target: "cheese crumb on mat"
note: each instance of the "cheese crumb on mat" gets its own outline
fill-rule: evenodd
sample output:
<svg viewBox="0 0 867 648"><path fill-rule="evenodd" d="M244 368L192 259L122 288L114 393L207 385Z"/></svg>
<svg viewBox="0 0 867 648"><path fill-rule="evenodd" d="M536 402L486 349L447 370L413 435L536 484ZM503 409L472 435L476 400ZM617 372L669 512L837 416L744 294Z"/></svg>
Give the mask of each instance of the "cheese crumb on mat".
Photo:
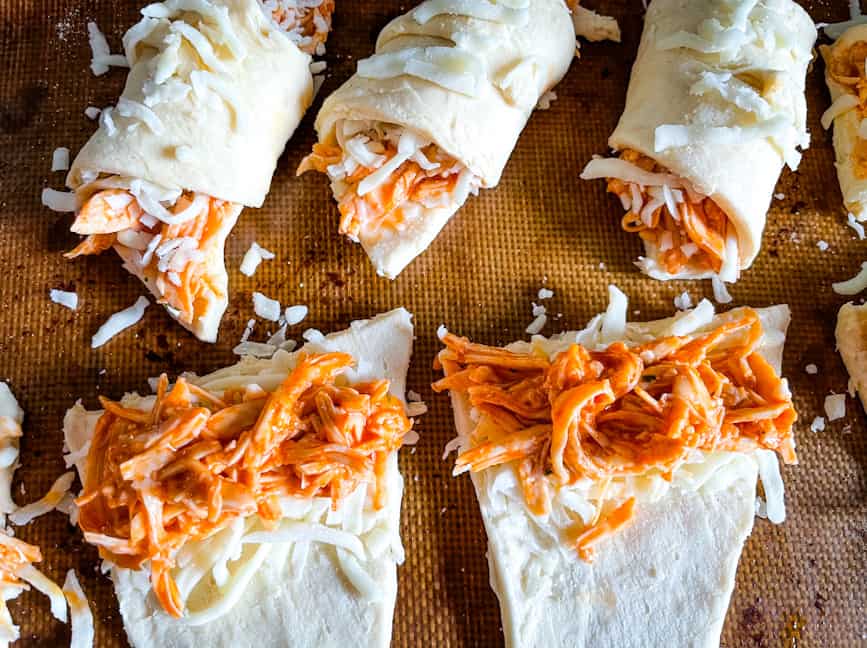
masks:
<svg viewBox="0 0 867 648"><path fill-rule="evenodd" d="M71 292L55 289L51 289L49 293L50 300L55 303L74 311L78 306L78 296L75 292Z"/></svg>
<svg viewBox="0 0 867 648"><path fill-rule="evenodd" d="M75 192L65 192L59 191L49 188L44 188L41 197L42 204L55 212L66 213L75 212L77 205Z"/></svg>
<svg viewBox="0 0 867 648"><path fill-rule="evenodd" d="M674 298L674 306L679 310L690 310L693 306L692 300L688 292L684 291L684 292Z"/></svg>
<svg viewBox="0 0 867 648"><path fill-rule="evenodd" d="M275 254L266 249L261 247L258 243L254 241L244 256L240 268L241 273L249 277L253 276L263 260L271 260L275 258Z"/></svg>
<svg viewBox="0 0 867 648"><path fill-rule="evenodd" d="M64 595L69 606L71 626L71 633L70 648L92 648L95 634L93 616L85 594L74 570L70 569L67 574L62 589Z"/></svg>
<svg viewBox="0 0 867 648"><path fill-rule="evenodd" d="M276 322L280 319L281 313L281 306L279 301L271 299L259 292L253 292L253 298L254 312L261 318Z"/></svg>
<svg viewBox="0 0 867 648"><path fill-rule="evenodd" d="M84 113L86 117L92 120L96 120L101 115L99 114L103 111L99 108L94 106L89 106L85 109Z"/></svg>
<svg viewBox="0 0 867 648"><path fill-rule="evenodd" d="M442 340L448 332L448 330L444 324L441 324L437 329L436 333L438 338L438 339Z"/></svg>
<svg viewBox="0 0 867 648"><path fill-rule="evenodd" d="M578 4L572 12L573 23L575 28L576 35L592 42L607 40L619 43L621 40L621 35L619 26L616 20L612 17L601 15Z"/></svg>
<svg viewBox="0 0 867 648"><path fill-rule="evenodd" d="M817 245L818 249L823 252L829 249L829 245L826 241L822 240L818 240Z"/></svg>
<svg viewBox="0 0 867 648"><path fill-rule="evenodd" d="M826 426L824 417L818 416L813 419L810 425L810 430L813 432L817 432L824 431Z"/></svg>
<svg viewBox="0 0 867 648"><path fill-rule="evenodd" d="M150 302L146 297L142 296L133 305L128 308L111 315L107 321L100 327L92 339L91 347L96 348L100 347L124 330L138 323L142 318L146 309Z"/></svg>
<svg viewBox="0 0 867 648"><path fill-rule="evenodd" d="M840 282L833 283L832 288L837 294L849 296L855 295L867 288L867 262L862 263L861 269L855 276L848 280Z"/></svg>
<svg viewBox="0 0 867 648"><path fill-rule="evenodd" d="M818 372L818 368L815 364L811 363L805 366L805 372L810 375L816 375Z"/></svg>
<svg viewBox="0 0 867 648"><path fill-rule="evenodd" d="M526 327L526 333L533 335L539 334L544 327L547 322L547 315L543 312L536 316L534 320Z"/></svg>
<svg viewBox="0 0 867 648"><path fill-rule="evenodd" d="M95 76L101 76L109 71L110 66L121 67L129 67L129 64L125 56L119 54L115 55L111 54L108 43L104 35L95 22L91 21L87 23L89 45L90 44L92 55L90 67Z"/></svg>
<svg viewBox="0 0 867 648"><path fill-rule="evenodd" d="M69 149L65 147L59 147L54 150L52 157L51 172L61 171L65 171L69 169L70 157Z"/></svg>
<svg viewBox="0 0 867 648"><path fill-rule="evenodd" d="M846 393L841 394L832 394L826 397L824 403L824 409L828 422L842 419L846 414Z"/></svg>
<svg viewBox="0 0 867 648"><path fill-rule="evenodd" d="M546 288L541 288L538 292L537 296L539 300L543 300L553 298L554 294L554 291Z"/></svg>
<svg viewBox="0 0 867 648"><path fill-rule="evenodd" d="M284 317L287 324L291 326L298 324L307 317L309 310L306 305L295 305L286 308L285 310Z"/></svg>

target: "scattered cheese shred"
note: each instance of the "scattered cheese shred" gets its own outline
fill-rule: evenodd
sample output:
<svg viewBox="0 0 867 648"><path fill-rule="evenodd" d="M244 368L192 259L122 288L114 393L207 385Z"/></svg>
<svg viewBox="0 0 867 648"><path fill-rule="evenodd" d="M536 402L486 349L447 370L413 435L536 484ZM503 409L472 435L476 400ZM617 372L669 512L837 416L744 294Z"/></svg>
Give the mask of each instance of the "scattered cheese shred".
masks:
<svg viewBox="0 0 867 648"><path fill-rule="evenodd" d="M825 397L824 404L824 410L829 422L844 418L846 414L846 396L845 392L840 394L832 394Z"/></svg>
<svg viewBox="0 0 867 648"><path fill-rule="evenodd" d="M52 156L51 172L61 171L65 171L69 169L70 155L69 149L65 147L60 147L55 149Z"/></svg>
<svg viewBox="0 0 867 648"><path fill-rule="evenodd" d="M825 418L820 416L816 416L813 420L810 425L810 430L813 432L819 432L824 431L826 427Z"/></svg>
<svg viewBox="0 0 867 648"><path fill-rule="evenodd" d="M55 510L69 490L74 479L74 472L70 471L60 476L54 483L49 490L40 500L19 508L9 515L10 521L17 526L22 526L27 524L36 518Z"/></svg>
<svg viewBox="0 0 867 648"><path fill-rule="evenodd" d="M70 648L93 648L95 633L93 616L85 594L74 570L70 569L67 573L62 590L69 606L71 625L71 635Z"/></svg>
<svg viewBox="0 0 867 648"><path fill-rule="evenodd" d="M42 204L53 211L63 213L68 213L75 212L77 207L76 196L74 192L65 192L59 191L49 188L44 188L41 197Z"/></svg>
<svg viewBox="0 0 867 648"><path fill-rule="evenodd" d="M57 289L50 289L49 296L51 301L74 311L78 308L79 299L77 293L65 291Z"/></svg>
<svg viewBox="0 0 867 648"><path fill-rule="evenodd" d="M253 301L254 311L256 315L264 319L275 322L279 320L281 316L281 306L279 301L267 297L263 294L259 292L253 292Z"/></svg>
<svg viewBox="0 0 867 648"><path fill-rule="evenodd" d="M141 295L133 305L128 308L111 315L107 321L99 328L92 338L91 347L96 348L100 347L124 330L136 324L142 319L144 313L150 302L146 297Z"/></svg>
<svg viewBox="0 0 867 648"><path fill-rule="evenodd" d="M835 292L841 295L850 296L855 295L863 291L867 286L867 262L863 262L860 271L852 278L845 281L833 283L832 288Z"/></svg>
<svg viewBox="0 0 867 648"><path fill-rule="evenodd" d="M254 241L244 256L240 268L241 273L249 277L253 276L263 260L274 260L275 254L264 248Z"/></svg>
<svg viewBox="0 0 867 648"><path fill-rule="evenodd" d="M288 325L293 326L301 322L307 317L309 310L306 305L295 305L286 308L284 315L285 320Z"/></svg>

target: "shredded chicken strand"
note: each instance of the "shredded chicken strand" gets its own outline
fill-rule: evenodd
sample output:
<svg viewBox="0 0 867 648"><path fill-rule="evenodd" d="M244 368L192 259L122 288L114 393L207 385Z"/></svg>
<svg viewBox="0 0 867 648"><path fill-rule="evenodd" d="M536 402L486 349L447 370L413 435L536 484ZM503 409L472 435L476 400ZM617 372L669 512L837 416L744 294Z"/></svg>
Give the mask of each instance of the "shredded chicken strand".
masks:
<svg viewBox="0 0 867 648"><path fill-rule="evenodd" d="M435 363L446 376L433 384L434 391L453 390L467 397L480 416L471 436L469 448L456 459L455 473L476 472L514 461L524 496L530 511L541 516L550 510L550 490L570 485L585 477L598 482L654 471L667 479L697 451L725 451L748 452L761 448L775 450L787 464L797 463L792 427L797 417L787 385L757 350L764 331L757 312L746 308L738 319L730 319L710 331L688 336L660 338L632 348L619 341L598 352L575 343L554 358L479 345L449 332ZM633 505L608 513L576 539L576 548L583 559L589 559L595 541L623 526L632 515Z"/></svg>
<svg viewBox="0 0 867 648"><path fill-rule="evenodd" d="M341 353L302 356L294 370L273 393L231 390L218 397L180 378L170 389L166 375L161 376L151 410L135 409L101 398L105 412L98 421L88 455L84 493L75 501L80 508L79 524L89 542L98 546L102 557L123 568L140 569L149 560L153 590L164 609L175 618L183 615L185 606L171 573L177 551L186 544L212 536L238 519L256 514L268 526L281 519L281 497L330 497L334 508L361 483L372 483L374 507L385 505L385 459L400 447L411 426L401 402L388 392L390 382L383 380L349 385L341 375L354 364L351 356Z"/></svg>
<svg viewBox="0 0 867 648"><path fill-rule="evenodd" d="M645 187L610 177L607 187L608 192L615 194L627 205L633 205L620 222L625 231L637 233L642 239L655 245L659 251L659 263L669 274L677 274L688 265L700 271L707 270L719 273L722 268L726 250L726 236L730 224L725 213L712 199L705 197L696 201L687 196L677 206L678 213L673 214L665 203L661 204L646 218L642 218L643 207L653 201ZM652 173L668 173L666 169L651 158L631 149L620 152L620 158ZM636 195L640 197L640 205L633 204Z"/></svg>

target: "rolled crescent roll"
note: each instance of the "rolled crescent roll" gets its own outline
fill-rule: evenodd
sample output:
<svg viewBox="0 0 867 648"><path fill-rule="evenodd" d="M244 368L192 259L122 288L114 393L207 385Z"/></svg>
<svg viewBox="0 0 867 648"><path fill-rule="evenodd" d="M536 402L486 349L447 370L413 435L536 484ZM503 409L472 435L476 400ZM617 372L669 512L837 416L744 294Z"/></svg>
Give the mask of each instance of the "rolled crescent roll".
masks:
<svg viewBox="0 0 867 648"><path fill-rule="evenodd" d="M263 648L319 648L325 646L389 647L397 588L397 566L404 560L399 530L403 485L396 455L411 427L403 395L414 335L410 314L402 307L319 339L292 353L280 349L269 359L244 358L240 363L205 376L183 376L170 386L163 375L155 395L127 394L119 404L104 399L105 410L87 411L79 402L64 419L64 437L84 488L78 502L78 525L107 562L127 636L132 648L229 648L254 645ZM147 412L158 418L163 436L146 443L154 428L142 423ZM143 521L156 531L144 538L137 531Z"/></svg>
<svg viewBox="0 0 867 648"><path fill-rule="evenodd" d="M857 305L851 302L842 306L838 313L835 333L837 348L850 377L851 383L857 391L865 411L867 411L867 305Z"/></svg>
<svg viewBox="0 0 867 648"><path fill-rule="evenodd" d="M867 23L848 28L831 46L824 45L819 48L826 64L825 77L833 103L823 115L822 124L824 128L834 127L833 138L838 178L845 207L857 221L867 220L867 126L864 120L867 115L867 105L860 89L867 76L865 72L865 58L867 54Z"/></svg>
<svg viewBox="0 0 867 648"><path fill-rule="evenodd" d="M575 31L564 0L428 0L388 24L379 35L374 55L358 62L357 73L327 99L315 120L319 141L299 169L299 173L312 169L328 174L341 214L340 231L362 244L380 275L393 278L427 247L472 192L496 186L520 134L540 97L563 78L575 53Z"/></svg>
<svg viewBox="0 0 867 648"><path fill-rule="evenodd" d="M789 309L783 305L757 310L745 308L717 314L708 300L672 318L652 322L626 323L626 297L612 286L610 307L583 330L499 347L484 346L448 333L438 359L445 375L433 389L450 391L458 435L455 474L470 472L487 534L490 581L499 599L507 648L616 646L622 648L671 645L717 647L735 580L738 561L757 512L778 524L786 517L777 453L788 463L796 462L792 425L796 418L785 379L779 377ZM757 508L757 480L761 478L765 497Z"/></svg>
<svg viewBox="0 0 867 648"><path fill-rule="evenodd" d="M113 246L123 258L128 269L142 279L179 322L205 341L214 341L227 301L227 279L223 257L224 242L244 206L260 207L265 199L278 158L312 100L311 52L321 48L329 29L333 0L326 0L315 7L288 9L255 0L169 0L144 7L142 20L127 32L122 42L131 68L118 106L101 111L99 128L76 157L67 178L67 185L77 193L79 208L72 231L89 237L68 256L96 253Z"/></svg>
<svg viewBox="0 0 867 648"><path fill-rule="evenodd" d="M582 179L608 178L608 190L619 197L627 213L622 222L625 230L639 233L645 244L645 256L637 263L644 272L657 279L717 277L733 283L758 255L767 213L783 165L796 168L801 157L796 148L808 146L804 84L816 30L808 14L792 0L774 0L719 2L711 0L654 0L648 7L637 59L632 70L625 109L608 143L620 156L616 159L594 158L583 171Z"/></svg>

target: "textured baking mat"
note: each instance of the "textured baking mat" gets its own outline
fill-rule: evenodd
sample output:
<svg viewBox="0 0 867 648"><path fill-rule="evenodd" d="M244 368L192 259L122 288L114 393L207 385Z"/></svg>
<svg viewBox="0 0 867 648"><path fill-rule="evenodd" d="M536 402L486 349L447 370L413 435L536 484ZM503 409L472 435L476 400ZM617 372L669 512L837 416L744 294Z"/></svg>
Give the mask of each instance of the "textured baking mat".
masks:
<svg viewBox="0 0 867 648"><path fill-rule="evenodd" d="M454 432L448 400L429 391L438 324L491 344L523 337L539 287L554 289L546 333L580 327L606 304L606 285L616 283L629 295L636 320L670 315L674 296L688 289L694 300L711 294L709 283L657 283L640 275L631 263L640 251L638 240L620 231L618 204L604 194L603 182L581 183L576 175L593 153L602 153L621 110L642 24L640 0L589 3L621 20L623 44L585 44L549 110L534 114L498 187L470 201L423 256L393 282L376 277L360 248L336 233L337 215L323 177L294 178L294 169L313 142L313 108L283 155L265 209L245 211L227 246L232 298L217 345L199 344L158 308L149 308L143 323L94 352L88 339L108 315L133 303L144 290L113 254L67 262L59 254L77 242L68 232L69 219L42 208L39 197L43 186L61 187L63 173L49 173L52 150L63 145L75 152L94 129L83 109L114 104L125 77L122 69L97 78L90 74L85 22L96 20L117 52L123 31L135 21L139 2L0 0L0 321L0 378L9 380L27 414L15 495L20 504L40 497L64 469L60 454L62 413L79 398L92 407L100 393L118 398L125 390L146 389L146 378L162 372L209 371L235 361L231 351L252 313L251 292L258 289L286 304L309 304L310 317L292 332L298 337L305 326L336 331L350 322L403 304L416 315L417 341L408 385L423 395L431 410L419 421L420 444L402 452L401 465L407 484L402 523L407 559L400 571L393 646L502 646L498 604L488 584L484 533L469 478L453 479L441 451ZM770 216L761 256L732 291L736 305L791 304L793 315L784 361L801 417L797 427L801 465L784 470L789 518L781 527L758 520L741 559L736 588L723 635L725 647L867 645L867 503L867 431L861 407L849 399L846 418L815 434L808 429L826 394L846 390L846 375L834 349L833 326L842 299L830 291L830 282L854 275L867 251L844 222L829 136L819 127L819 116L829 102L818 61L808 77L811 144L797 173L784 172ZM58 582L74 566L94 608L98 646L125 646L126 642L109 581L97 572L97 557L60 513L52 513L19 530L19 536L44 548L44 570ZM339 0L334 32L328 46L326 94L351 74L357 59L370 53L378 29L408 6L396 0ZM68 629L51 618L42 595L27 593L10 606L22 629L21 646L60 646L68 642ZM278 254L250 279L237 272L241 257L253 239ZM808 4L815 21L846 18L845 0ZM49 288L76 290L82 301L75 314L47 301ZM804 373L810 362L819 368L817 376Z"/></svg>

